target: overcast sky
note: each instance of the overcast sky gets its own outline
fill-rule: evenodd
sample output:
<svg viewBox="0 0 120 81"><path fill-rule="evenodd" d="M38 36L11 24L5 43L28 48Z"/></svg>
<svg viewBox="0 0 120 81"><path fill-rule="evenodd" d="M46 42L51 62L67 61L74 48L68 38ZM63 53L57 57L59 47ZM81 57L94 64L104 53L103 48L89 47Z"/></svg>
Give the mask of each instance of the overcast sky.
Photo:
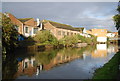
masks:
<svg viewBox="0 0 120 81"><path fill-rule="evenodd" d="M2 5L2 12L8 12L14 15L15 17L20 18L27 18L31 17L35 19L38 18L41 20L44 19L54 21L61 23L72 25L74 27L85 27L86 29L99 28L103 28L107 29L111 31L116 31L115 29L114 22L112 18L117 13L116 9L118 4L117 2L3 2Z"/></svg>

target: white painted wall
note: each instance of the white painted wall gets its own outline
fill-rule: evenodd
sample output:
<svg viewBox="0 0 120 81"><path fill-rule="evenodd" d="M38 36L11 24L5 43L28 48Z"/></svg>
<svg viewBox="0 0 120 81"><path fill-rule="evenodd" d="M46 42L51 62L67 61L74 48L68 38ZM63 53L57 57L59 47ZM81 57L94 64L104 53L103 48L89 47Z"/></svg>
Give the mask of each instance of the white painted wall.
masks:
<svg viewBox="0 0 120 81"><path fill-rule="evenodd" d="M97 37L97 42L107 42L107 37Z"/></svg>
<svg viewBox="0 0 120 81"><path fill-rule="evenodd" d="M107 44L98 44L97 45L96 44L97 50L107 50Z"/></svg>
<svg viewBox="0 0 120 81"><path fill-rule="evenodd" d="M112 53L115 52L115 47L111 46L109 46L107 50L108 53Z"/></svg>
<svg viewBox="0 0 120 81"><path fill-rule="evenodd" d="M90 38L91 36L85 33L80 33L81 36L88 37Z"/></svg>
<svg viewBox="0 0 120 81"><path fill-rule="evenodd" d="M83 54L83 58L85 61L86 57L86 54Z"/></svg>
<svg viewBox="0 0 120 81"><path fill-rule="evenodd" d="M85 27L83 30L83 33L87 33Z"/></svg>
<svg viewBox="0 0 120 81"><path fill-rule="evenodd" d="M109 33L108 32L107 37L115 37L115 34L111 33Z"/></svg>
<svg viewBox="0 0 120 81"><path fill-rule="evenodd" d="M27 33L23 34L27 37L30 36L29 33Z"/></svg>

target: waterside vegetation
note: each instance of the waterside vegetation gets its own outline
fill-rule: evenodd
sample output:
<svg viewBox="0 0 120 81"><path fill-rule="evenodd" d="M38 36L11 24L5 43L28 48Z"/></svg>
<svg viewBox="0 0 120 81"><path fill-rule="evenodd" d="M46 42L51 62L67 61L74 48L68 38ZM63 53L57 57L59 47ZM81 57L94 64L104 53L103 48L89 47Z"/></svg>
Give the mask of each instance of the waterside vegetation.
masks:
<svg viewBox="0 0 120 81"><path fill-rule="evenodd" d="M93 79L92 81L96 80L95 81L97 80L95 79L117 79L118 77L117 78L119 71L120 58L119 60L120 56L120 52L117 53L113 56L111 60L102 67L96 70L94 74Z"/></svg>
<svg viewBox="0 0 120 81"><path fill-rule="evenodd" d="M89 45L91 45L92 43L92 45L97 43L96 38L96 37L91 35L91 38L84 37L78 34L77 35L65 36L63 36L65 37L59 40L53 35L49 32L51 31L45 30L41 30L43 31L38 31L36 35L33 37L29 37L22 41L20 41L19 46L21 47L34 46L32 45L39 46L43 46L43 47L48 45L54 47L58 47L59 49L60 46L65 47L74 47L77 45L75 44L81 43L85 43Z"/></svg>
<svg viewBox="0 0 120 81"><path fill-rule="evenodd" d="M18 40L17 39L18 37L18 33L16 29L17 26L13 25L10 19L3 14L2 15L2 20L1 18L2 22L2 53L3 55L2 56L4 61L4 58L7 58L5 57L10 55L6 55L11 53L9 52L12 52L17 46Z"/></svg>

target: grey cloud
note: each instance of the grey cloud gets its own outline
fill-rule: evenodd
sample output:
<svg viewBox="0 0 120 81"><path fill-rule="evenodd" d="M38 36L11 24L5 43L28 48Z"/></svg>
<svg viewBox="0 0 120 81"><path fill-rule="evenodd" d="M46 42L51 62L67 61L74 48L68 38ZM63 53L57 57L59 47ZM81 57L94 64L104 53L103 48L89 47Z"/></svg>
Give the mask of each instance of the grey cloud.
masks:
<svg viewBox="0 0 120 81"><path fill-rule="evenodd" d="M118 0L1 0L4 2L118 2Z"/></svg>
<svg viewBox="0 0 120 81"><path fill-rule="evenodd" d="M98 28L106 28L112 31L115 31L114 22L113 24L112 17L113 15L117 14L116 7L117 9L117 3L115 2L76 2L65 2L67 3L61 2L29 2L19 2L9 3L4 2L3 5L3 12L9 12L16 16L16 17L21 18L27 17L40 18L42 21L42 19L46 19L62 23L68 24L74 26L81 27L83 26L87 28L88 29L97 27L98 25ZM99 26L103 26L101 27L99 27Z"/></svg>

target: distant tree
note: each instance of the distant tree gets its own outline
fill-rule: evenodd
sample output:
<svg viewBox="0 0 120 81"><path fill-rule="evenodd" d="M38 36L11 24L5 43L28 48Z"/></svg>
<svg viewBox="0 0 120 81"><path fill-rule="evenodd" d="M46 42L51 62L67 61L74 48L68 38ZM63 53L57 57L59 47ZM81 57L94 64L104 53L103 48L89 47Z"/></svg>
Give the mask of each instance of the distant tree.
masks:
<svg viewBox="0 0 120 81"><path fill-rule="evenodd" d="M120 27L120 0L118 3L118 9L117 7L118 14L116 14L113 18L115 22L115 27L116 25L117 31Z"/></svg>
<svg viewBox="0 0 120 81"><path fill-rule="evenodd" d="M118 9L117 7L118 15L117 13L114 17L113 15L113 18L115 22L115 26L118 31L118 35L120 35L120 0L118 3ZM120 45L120 40L118 40L118 45Z"/></svg>
<svg viewBox="0 0 120 81"><path fill-rule="evenodd" d="M2 53L5 54L7 54L13 50L17 45L17 44L18 40L17 42L18 34L18 33L15 27L16 27L16 26L12 24L11 19L10 21L9 17L5 16L7 15L2 14L2 19L1 18L0 20L2 20L2 23L1 22L2 28ZM3 56L4 56L5 55L3 55ZM9 56L10 55L8 55L8 56Z"/></svg>

